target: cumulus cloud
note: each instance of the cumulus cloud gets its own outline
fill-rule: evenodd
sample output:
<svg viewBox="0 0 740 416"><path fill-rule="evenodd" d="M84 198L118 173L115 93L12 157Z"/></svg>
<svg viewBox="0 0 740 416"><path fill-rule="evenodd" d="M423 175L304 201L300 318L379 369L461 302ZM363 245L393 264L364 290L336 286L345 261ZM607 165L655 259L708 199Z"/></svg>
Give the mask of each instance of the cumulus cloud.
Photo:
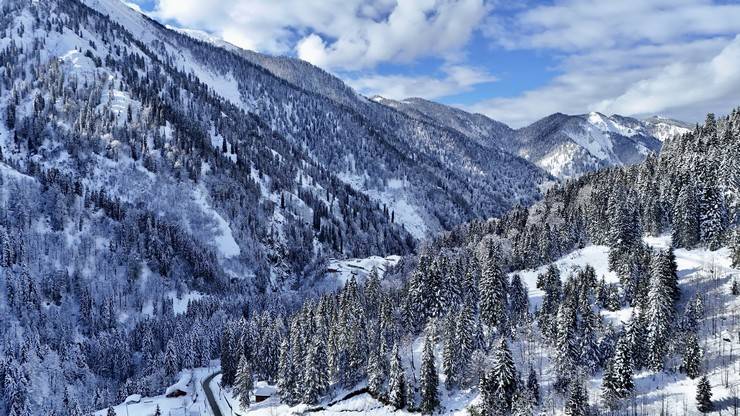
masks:
<svg viewBox="0 0 740 416"><path fill-rule="evenodd" d="M483 0L425 0L407 1L385 0L291 0L273 1L251 0L158 0L154 14L161 19L173 20L183 25L209 31L240 47L275 54L295 53L300 58L328 69L355 70L371 68L382 62L410 62L417 58L432 56L439 57L453 53L467 43L473 31L487 15L488 7Z"/></svg>
<svg viewBox="0 0 740 416"><path fill-rule="evenodd" d="M475 104L470 108L516 126L523 125L555 111L580 113L592 110L638 116L659 113L692 121L701 119L706 111L726 111L735 105L740 87L740 41L736 36L740 31L740 4L718 4L704 0L673 0L601 2L582 0L569 0L525 10L508 17L491 15L485 33L497 46L512 49L550 49L563 56L555 77L545 86L513 97L492 99Z"/></svg>
<svg viewBox="0 0 740 416"><path fill-rule="evenodd" d="M372 75L348 80L349 84L358 91L369 96L380 95L386 98L397 99L402 99L410 97L418 97L428 99L434 99L471 91L477 85L498 81L495 76L480 68L461 65L445 65L441 71L445 74L439 77L427 76L381 75Z"/></svg>

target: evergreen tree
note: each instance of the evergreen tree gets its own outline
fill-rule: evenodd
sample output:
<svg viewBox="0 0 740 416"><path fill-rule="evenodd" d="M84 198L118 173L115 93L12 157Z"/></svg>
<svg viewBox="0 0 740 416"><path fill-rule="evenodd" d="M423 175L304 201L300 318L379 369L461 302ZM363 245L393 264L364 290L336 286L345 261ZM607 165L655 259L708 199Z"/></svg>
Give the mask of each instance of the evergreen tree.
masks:
<svg viewBox="0 0 740 416"><path fill-rule="evenodd" d="M162 413L159 404L157 404L154 415L152 416L162 416Z"/></svg>
<svg viewBox="0 0 740 416"><path fill-rule="evenodd" d="M545 337L552 340L557 336L557 327L556 318L562 295L562 286L560 278L560 271L554 264L550 264L546 273L538 276L537 281L537 288L544 291L543 299L538 316L538 323L541 331Z"/></svg>
<svg viewBox="0 0 740 416"><path fill-rule="evenodd" d="M685 343L681 367L681 369L689 378L693 379L697 377L701 374L701 364L703 356L703 352L700 346L696 334L690 333L686 338Z"/></svg>
<svg viewBox="0 0 740 416"><path fill-rule="evenodd" d="M557 316L557 336L555 342L555 346L556 354L555 358L556 380L556 387L560 389L564 388L572 377L577 364L578 364L577 356L578 356L576 331L577 317L575 310L564 302L560 306Z"/></svg>
<svg viewBox="0 0 740 416"><path fill-rule="evenodd" d="M517 388L517 381L516 370L513 359L505 338L502 337L496 344L491 368L488 373L481 381L481 385L480 389L483 396L484 409L484 414L494 413L495 414L501 413L506 414L510 412L514 395Z"/></svg>
<svg viewBox="0 0 740 416"><path fill-rule="evenodd" d="M519 274L516 274L512 277L509 292L510 308L510 322L513 328L517 328L526 324L529 307L529 300L527 288L523 283Z"/></svg>
<svg viewBox="0 0 740 416"><path fill-rule="evenodd" d="M442 356L443 372L445 376L445 384L448 390L458 387L462 375L459 363L463 358L460 353L457 332L457 325L453 318L455 315L450 314L445 326L445 330L443 338L443 351Z"/></svg>
<svg viewBox="0 0 740 416"><path fill-rule="evenodd" d="M249 361L243 354L240 359L234 385L234 391L239 401L242 408L248 408L251 403L250 399L252 391L254 388L254 382L252 368Z"/></svg>
<svg viewBox="0 0 740 416"><path fill-rule="evenodd" d="M370 355L368 362L368 390L371 396L378 398L382 398L384 394L384 387L387 381L383 369L384 366L382 362L385 358L381 353L381 349L379 346L378 348L374 348Z"/></svg>
<svg viewBox="0 0 740 416"><path fill-rule="evenodd" d="M627 337L623 337L618 340L614 354L607 363L603 378L602 391L602 397L606 406L613 409L616 408L620 400L629 396L634 386L633 381L633 372L630 347L629 341Z"/></svg>
<svg viewBox="0 0 740 416"><path fill-rule="evenodd" d="M485 267L483 270L479 284L480 302L480 315L483 323L490 328L497 328L499 332L505 331L507 296L506 276L501 269L498 248L490 247Z"/></svg>
<svg viewBox="0 0 740 416"><path fill-rule="evenodd" d="M435 364L434 349L433 338L429 334L426 339L422 355L420 381L421 399L420 408L423 413L432 414L439 405L438 388L438 376Z"/></svg>
<svg viewBox="0 0 740 416"><path fill-rule="evenodd" d="M320 398L325 392L329 384L327 369L327 358L323 341L317 336L315 336L309 351L306 357L302 386L303 390L303 402L313 404L318 402Z"/></svg>
<svg viewBox="0 0 740 416"><path fill-rule="evenodd" d="M699 209L694 186L690 183L686 183L680 190L674 207L673 214L672 244L676 247L694 248L699 242L700 238Z"/></svg>
<svg viewBox="0 0 740 416"><path fill-rule="evenodd" d="M659 270L653 268L650 279L648 297L647 324L647 332L646 337L648 357L648 366L654 371L661 371L663 368L663 363L667 348L667 340L671 330L671 326L674 313L673 302L670 289L665 283L665 280Z"/></svg>
<svg viewBox="0 0 740 416"><path fill-rule="evenodd" d="M529 373L526 386L533 400L535 405L539 405L541 397L540 396L540 389L538 380L536 372L533 367L530 367Z"/></svg>
<svg viewBox="0 0 740 416"><path fill-rule="evenodd" d="M390 375L389 392L388 399L391 405L397 409L402 409L406 407L407 401L407 387L405 375L405 371L401 362L398 345L394 344L391 355Z"/></svg>
<svg viewBox="0 0 740 416"><path fill-rule="evenodd" d="M165 375L170 379L176 375L179 370L179 366L177 353L176 348L174 343L171 339L167 344L165 353L164 362L164 367Z"/></svg>
<svg viewBox="0 0 740 416"><path fill-rule="evenodd" d="M474 334L476 326L471 305L467 304L461 310L456 322L457 326L456 330L457 340L457 350L458 356L455 360L458 366L458 375L461 380L465 378L468 372L468 367L469 359L475 349L475 336Z"/></svg>
<svg viewBox="0 0 740 416"><path fill-rule="evenodd" d="M712 395L711 386L707 377L704 374L700 379L697 385L697 391L696 395L697 409L702 413L708 413L714 410L714 406L711 400Z"/></svg>
<svg viewBox="0 0 740 416"><path fill-rule="evenodd" d="M565 415L570 416L586 416L590 415L590 407L588 401L588 395L583 383L580 379L578 379L571 382L570 385L569 395L564 410Z"/></svg>
<svg viewBox="0 0 740 416"><path fill-rule="evenodd" d="M108 407L107 412L107 416L115 416L117 415L113 407Z"/></svg>

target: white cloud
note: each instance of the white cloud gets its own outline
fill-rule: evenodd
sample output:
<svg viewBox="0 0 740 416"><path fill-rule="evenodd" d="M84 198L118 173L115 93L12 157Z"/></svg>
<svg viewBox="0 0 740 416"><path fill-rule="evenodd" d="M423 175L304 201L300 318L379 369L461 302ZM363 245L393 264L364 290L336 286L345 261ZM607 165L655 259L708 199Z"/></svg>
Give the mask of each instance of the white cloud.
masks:
<svg viewBox="0 0 740 416"><path fill-rule="evenodd" d="M264 52L280 54L295 53L301 58L328 69L354 70L371 68L382 62L409 62L417 58L430 56L441 57L453 53L467 43L473 31L487 14L488 8L483 0L417 0L413 1L391 0L288 0L274 1L252 0L158 0L154 15L160 18L174 20L184 26L209 31L240 47Z"/></svg>
<svg viewBox="0 0 740 416"><path fill-rule="evenodd" d="M598 2L583 0L571 0L525 10L509 18L491 17L485 33L499 46L512 49L550 49L564 56L555 76L547 85L513 97L487 100L471 106L472 110L479 111L517 127L554 112L581 113L592 110L638 116L659 113L692 121L700 120L707 111L726 112L739 103L736 95L740 88L740 40L736 36L740 31L740 4L717 5L705 0L673 0Z"/></svg>
<svg viewBox="0 0 740 416"><path fill-rule="evenodd" d="M435 99L473 90L475 86L485 83L495 82L498 78L482 69L460 65L445 65L442 69L445 75L441 77L423 76L388 75L373 75L347 80L350 85L358 91L369 96L378 95L393 99L402 99L410 97L418 97L428 99Z"/></svg>

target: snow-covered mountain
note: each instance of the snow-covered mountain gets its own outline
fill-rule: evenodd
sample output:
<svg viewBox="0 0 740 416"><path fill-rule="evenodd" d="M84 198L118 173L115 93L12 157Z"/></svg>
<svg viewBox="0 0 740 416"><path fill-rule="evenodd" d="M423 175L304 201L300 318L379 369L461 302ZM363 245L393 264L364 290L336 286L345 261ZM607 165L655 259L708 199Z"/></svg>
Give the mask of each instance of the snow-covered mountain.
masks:
<svg viewBox="0 0 740 416"><path fill-rule="evenodd" d="M454 130L466 136L475 140L480 144L487 147L496 146L505 148L508 139L515 131L505 124L478 113L470 113L456 108L420 98L410 98L399 101L385 98L380 96L373 96L372 100L395 109L417 119L422 120Z"/></svg>
<svg viewBox="0 0 740 416"><path fill-rule="evenodd" d="M642 120L641 120L647 132L662 141L669 139L678 135L689 133L692 130L693 126L688 123L673 119L657 116L653 116Z"/></svg>
<svg viewBox="0 0 740 416"><path fill-rule="evenodd" d="M516 149L517 154L533 162L553 175L562 178L575 176L607 166L619 166L632 164L642 161L650 154L659 151L662 141L652 135L649 125L636 119L615 115L608 117L600 113L593 112L588 114L571 116L559 113L553 114L515 132L511 143Z"/></svg>
<svg viewBox="0 0 740 416"><path fill-rule="evenodd" d="M607 166L619 166L633 164L644 160L646 156L659 150L662 142L671 137L691 131L689 126L679 121L658 117L643 120L617 115L607 116L597 112L574 116L557 113L544 118L528 126L515 130L482 114L474 114L449 106L417 98L411 98L399 101L377 96L371 99L415 118L439 125L464 135L484 146L496 146L529 160L555 177L564 178L572 177Z"/></svg>

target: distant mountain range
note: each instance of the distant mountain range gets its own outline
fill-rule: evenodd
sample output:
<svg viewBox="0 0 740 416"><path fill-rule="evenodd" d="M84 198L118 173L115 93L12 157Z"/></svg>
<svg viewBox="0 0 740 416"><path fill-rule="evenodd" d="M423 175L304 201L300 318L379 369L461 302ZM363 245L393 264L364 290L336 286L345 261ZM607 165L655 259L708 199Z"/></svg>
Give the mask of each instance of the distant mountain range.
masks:
<svg viewBox="0 0 740 416"><path fill-rule="evenodd" d="M411 98L399 101L376 96L373 100L418 119L438 124L466 135L483 146L498 146L526 159L556 177L561 178L572 177L607 166L633 164L641 161L649 154L659 150L663 141L675 135L689 132L691 126L682 122L656 116L642 120L618 115L607 116L597 112L580 115L553 114L520 129L513 129L503 123L491 119L484 115L471 113L452 107L418 98Z"/></svg>

